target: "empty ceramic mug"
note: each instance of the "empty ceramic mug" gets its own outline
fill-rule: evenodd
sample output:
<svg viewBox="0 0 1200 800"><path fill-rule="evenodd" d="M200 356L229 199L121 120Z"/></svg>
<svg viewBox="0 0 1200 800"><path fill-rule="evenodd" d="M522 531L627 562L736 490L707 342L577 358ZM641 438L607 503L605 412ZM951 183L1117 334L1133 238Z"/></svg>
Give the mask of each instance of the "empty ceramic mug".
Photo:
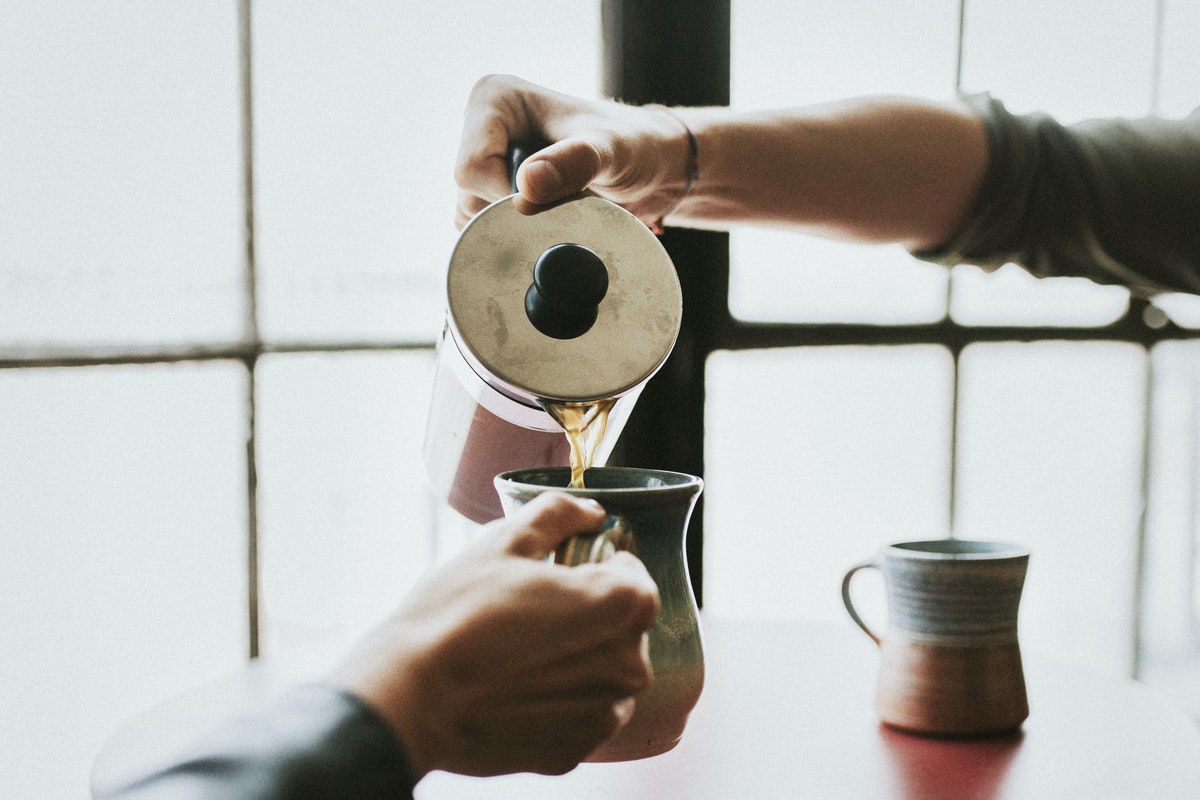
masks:
<svg viewBox="0 0 1200 800"><path fill-rule="evenodd" d="M875 559L847 570L842 582L842 600L852 619L878 644L881 658L876 690L876 710L882 722L895 728L929 735L958 736L997 734L1018 729L1029 711L1017 631L1018 610L1030 553L1019 546L997 542L943 539L895 544L882 548ZM851 600L851 583L856 573L868 567L881 570L887 597L889 626L879 634L862 619Z"/></svg>

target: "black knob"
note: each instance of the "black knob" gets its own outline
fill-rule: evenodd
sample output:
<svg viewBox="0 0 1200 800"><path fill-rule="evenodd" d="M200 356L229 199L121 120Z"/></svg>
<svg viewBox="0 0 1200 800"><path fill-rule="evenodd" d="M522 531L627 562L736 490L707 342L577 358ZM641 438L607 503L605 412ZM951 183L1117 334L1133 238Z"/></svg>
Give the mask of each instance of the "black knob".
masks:
<svg viewBox="0 0 1200 800"><path fill-rule="evenodd" d="M536 329L547 336L559 339L572 339L586 333L597 320L598 306L606 294L608 287L608 272L602 260L591 250L578 244L564 243L549 248L538 258L533 271L533 282L525 295L525 308L527 316Z"/></svg>

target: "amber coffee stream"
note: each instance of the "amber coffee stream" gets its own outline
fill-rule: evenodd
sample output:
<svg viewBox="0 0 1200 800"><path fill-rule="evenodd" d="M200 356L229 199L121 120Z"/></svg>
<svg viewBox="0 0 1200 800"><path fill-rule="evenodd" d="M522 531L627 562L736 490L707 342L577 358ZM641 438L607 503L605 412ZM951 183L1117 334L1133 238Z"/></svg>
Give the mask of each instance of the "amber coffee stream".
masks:
<svg viewBox="0 0 1200 800"><path fill-rule="evenodd" d="M571 488L584 488L584 473L591 466L605 433L609 414L617 398L606 398L592 402L544 403L545 410L564 428L570 446Z"/></svg>

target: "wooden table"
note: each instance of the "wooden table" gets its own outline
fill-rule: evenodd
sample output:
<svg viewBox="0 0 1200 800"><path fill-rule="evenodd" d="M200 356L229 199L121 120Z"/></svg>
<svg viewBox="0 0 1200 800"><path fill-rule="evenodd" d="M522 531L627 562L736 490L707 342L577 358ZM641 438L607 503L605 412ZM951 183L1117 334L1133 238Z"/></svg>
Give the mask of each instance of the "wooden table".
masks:
<svg viewBox="0 0 1200 800"><path fill-rule="evenodd" d="M482 779L433 772L417 787L417 800L646 798L656 800L771 800L775 798L949 800L1121 800L1200 797L1200 731L1187 716L1138 683L1027 659L1026 671L1031 713L1019 735L996 739L945 741L899 733L878 724L871 709L877 658L875 646L851 625L722 621L704 618L708 682L682 742L671 752L651 759L617 764L584 764L565 776L516 775ZM95 787L108 786L167 754L171 740L214 716L214 708L260 702L305 672L263 664L208 690L157 711L120 732L99 755L92 777ZM207 709L199 718L184 709Z"/></svg>

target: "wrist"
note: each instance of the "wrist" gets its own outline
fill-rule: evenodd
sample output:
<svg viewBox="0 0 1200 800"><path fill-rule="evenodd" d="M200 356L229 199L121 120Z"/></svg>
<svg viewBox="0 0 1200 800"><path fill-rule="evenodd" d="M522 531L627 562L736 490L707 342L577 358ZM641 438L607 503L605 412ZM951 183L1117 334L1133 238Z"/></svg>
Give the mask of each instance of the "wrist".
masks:
<svg viewBox="0 0 1200 800"><path fill-rule="evenodd" d="M391 730L405 756L415 780L419 780L435 767L428 744L432 737L424 726L430 715L424 705L433 693L425 691L428 685L420 661L423 650L401 632L386 628L360 645L330 676L330 681L372 708Z"/></svg>
<svg viewBox="0 0 1200 800"><path fill-rule="evenodd" d="M643 107L669 118L674 131L670 136L662 163L666 165L666 178L661 184L660 192L667 197L665 208L650 226L656 234L663 234L665 218L673 214L690 193L699 178L700 162L699 140L692 128L679 113L661 104L651 103Z"/></svg>

